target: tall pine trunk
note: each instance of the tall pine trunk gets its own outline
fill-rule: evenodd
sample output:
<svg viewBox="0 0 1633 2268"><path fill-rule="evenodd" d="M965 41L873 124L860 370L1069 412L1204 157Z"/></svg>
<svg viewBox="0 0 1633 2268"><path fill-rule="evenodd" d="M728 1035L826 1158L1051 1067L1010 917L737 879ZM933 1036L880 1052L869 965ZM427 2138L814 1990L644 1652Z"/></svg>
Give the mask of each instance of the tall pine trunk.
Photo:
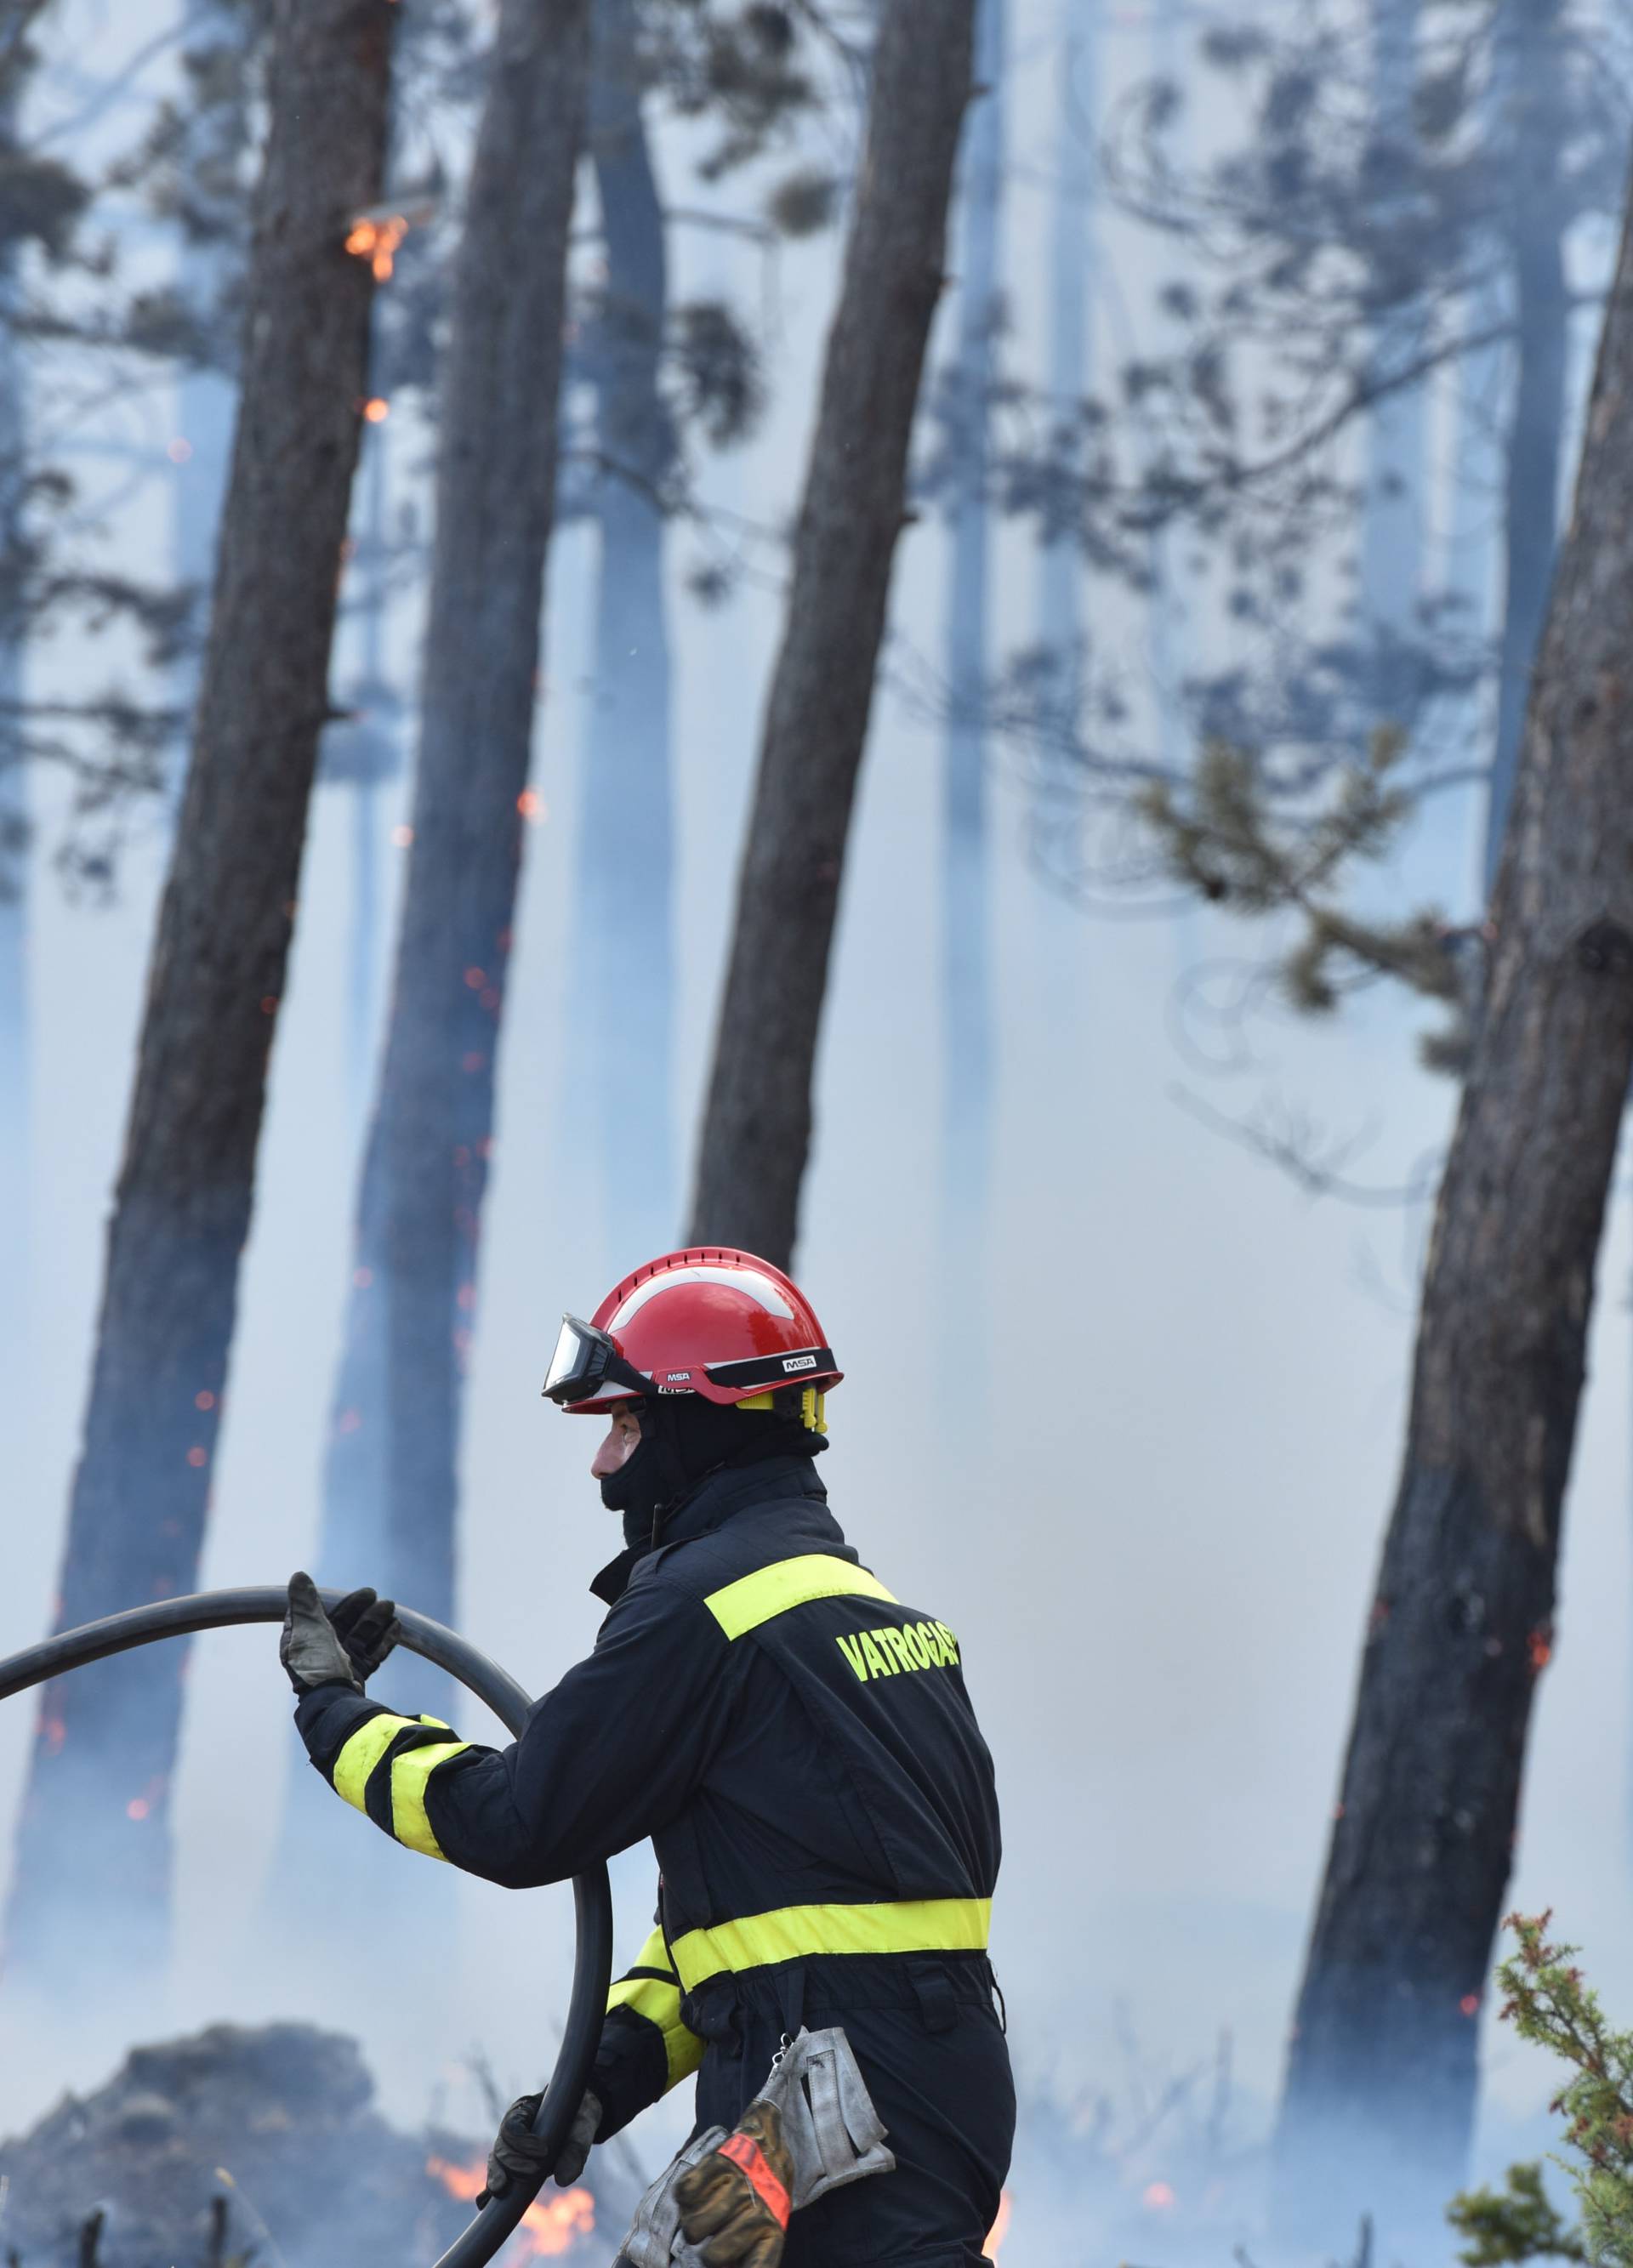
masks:
<svg viewBox="0 0 1633 2268"><path fill-rule="evenodd" d="M1596 1262L1633 1055L1633 695L1627 672L1633 595L1633 229L1625 226L1589 408L1573 517L1563 543L1528 710L1496 893L1489 990L1438 1202L1422 1296L1404 1463L1367 1629L1352 1733L1291 2043L1276 2149L1278 2212L1287 2233L1332 2245L1351 2238L1358 2210L1382 2212L1391 2249L1422 2241L1462 2175L1475 2101L1477 2019L1511 1863L1526 1742L1537 1679L1550 1653L1562 1506L1574 1439Z"/></svg>
<svg viewBox="0 0 1633 2268"><path fill-rule="evenodd" d="M325 1490L322 1566L336 1581L370 1581L441 1621L453 1617L459 1425L493 1123L496 1059L516 901L537 684L545 563L553 515L567 247L587 78L587 0L507 0L500 17L454 271L441 418L411 844L381 1076L363 1169L353 1278Z"/></svg>
<svg viewBox="0 0 1633 2268"><path fill-rule="evenodd" d="M281 0L270 77L268 148L255 202L240 405L187 786L150 971L131 1109L110 1230L96 1354L62 1574L57 1627L196 1587L234 1320L240 1258L248 1233L270 1052L285 971L328 674L340 562L367 372L372 272L344 248L351 216L381 196L391 46L400 11L392 0ZM20 1827L7 1927L7 1977L113 2000L151 1975L166 1951L170 1882L169 1800L179 1735L186 1651L175 1646L133 1652L46 1688Z"/></svg>
<svg viewBox="0 0 1633 2268"><path fill-rule="evenodd" d="M1422 578L1428 412L1428 389L1421 383L1381 400L1369 416L1365 439L1366 462L1359 560L1360 596L1365 630L1376 644L1377 659L1368 688L1371 713L1386 722L1400 721L1411 695L1411 673L1404 651L1420 634L1419 607ZM1419 0L1374 0L1371 10L1372 139L1383 173L1410 181L1415 165L1413 96L1415 82Z"/></svg>
<svg viewBox="0 0 1633 2268"><path fill-rule="evenodd" d="M943 1075L942 1235L954 1310L980 1304L970 1278L979 1263L991 1152L993 1055L991 858L984 714L987 695L990 526L989 504L990 407L1002 310L999 283L999 239L1002 200L1005 0L978 0L973 69L979 92L964 143L960 205L957 339L953 378L957 455L953 478L945 665L951 706L944 747L942 939Z"/></svg>
<svg viewBox="0 0 1633 2268"><path fill-rule="evenodd" d="M1567 104L1562 0L1510 0L1496 18L1503 104L1509 113L1505 137L1512 142L1513 203L1504 218L1508 237L1516 342L1513 391L1505 448L1503 521L1504 595L1498 664L1497 724L1488 807L1484 877L1488 892L1495 884L1515 777L1533 663L1538 651L1552 578L1557 537L1561 438L1564 423L1570 299L1563 253L1568 225L1560 176Z"/></svg>
<svg viewBox="0 0 1633 2268"><path fill-rule="evenodd" d="M28 1405L28 1287L31 1256L30 1023L29 1012L29 809L21 708L25 685L26 607L23 512L26 440L23 359L16 330L18 284L16 251L9 247L0 254L0 1422L12 1439L24 1424ZM0 156L15 147L17 91L9 85L0 95Z"/></svg>
<svg viewBox="0 0 1633 2268"><path fill-rule="evenodd" d="M690 1239L744 1247L787 1266L795 1243L800 1192L811 1139L814 1063L856 782L865 742L897 538L903 524L905 468L930 321L942 285L947 207L963 113L970 92L974 0L885 0L880 12L868 131L796 537L787 624L771 688L702 1130Z"/></svg>
<svg viewBox="0 0 1633 2268"><path fill-rule="evenodd" d="M675 1233L676 1197L671 1097L673 1070L673 803L670 751L670 667L664 589L665 519L661 492L671 469L676 441L659 383L669 298L664 220L643 118L634 0L595 0L589 146L599 193L606 267L596 363L597 433L603 460L595 497L600 543L595 599L593 694L586 733L579 825L579 899L573 1011L586 1064L587 1167L599 1177L606 1227L617 1213L620 1254L610 1262L613 1273L663 1246ZM639 1046L609 1011L614 1003L639 1004Z"/></svg>
<svg viewBox="0 0 1633 2268"><path fill-rule="evenodd" d="M188 316L207 335L218 331L244 249L234 238L233 192L249 129L247 110L250 54L258 35L257 13L239 0L185 0L182 14L182 61L193 97L178 155L182 231L176 286ZM233 441L236 402L234 381L225 370L182 364L175 388L178 450L170 474L173 560L177 584L205 592L210 588ZM190 658L177 669L174 696L183 711L190 711L198 691L197 666Z"/></svg>

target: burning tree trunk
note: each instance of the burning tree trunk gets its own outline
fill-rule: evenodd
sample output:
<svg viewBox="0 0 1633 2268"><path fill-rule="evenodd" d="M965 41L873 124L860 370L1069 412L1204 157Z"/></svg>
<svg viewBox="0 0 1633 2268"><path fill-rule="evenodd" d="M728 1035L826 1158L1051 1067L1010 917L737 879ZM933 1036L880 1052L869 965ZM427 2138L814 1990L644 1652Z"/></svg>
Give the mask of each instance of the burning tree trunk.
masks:
<svg viewBox="0 0 1633 2268"><path fill-rule="evenodd" d="M743 1246L786 1266L795 1241L800 1189L811 1139L813 1065L855 784L864 747L896 541L903 524L905 467L929 325L941 289L950 183L971 81L973 0L886 0L880 13L868 132L796 538L787 627L770 694L701 1139L690 1239Z"/></svg>
<svg viewBox="0 0 1633 2268"><path fill-rule="evenodd" d="M353 1284L326 1487L323 1567L337 1580L371 1581L440 1620L453 1616L458 1428L466 1351L473 1322L477 1241L492 1130L495 1062L526 813L545 563L553 512L567 245L587 77L587 0L507 0L501 15L453 277L411 848L381 1082L364 1165Z"/></svg>
<svg viewBox="0 0 1633 2268"><path fill-rule="evenodd" d="M669 658L664 598L664 484L672 467L676 438L658 382L669 298L664 223L643 119L634 0L595 0L590 144L601 205L607 273L595 358L598 437L603 459L595 503L601 540L595 592L594 691L584 741L578 864L580 900L573 1013L580 1027L574 1050L583 1057L593 1172L633 1256L659 1247L675 1233L676 1197L669 1100L672 1064L672 802L669 734ZM642 1001L641 1046L632 1049L606 1012L610 1001Z"/></svg>
<svg viewBox="0 0 1633 2268"><path fill-rule="evenodd" d="M1633 227L1627 227L1606 316L1571 525L1563 541L1523 739L1515 799L1492 909L1496 930L1486 1009L1444 1179L1424 1287L1404 1465L1368 1628L1352 1734L1291 2046L1277 2147L1280 2213L1289 2231L1339 2242L1364 2206L1434 2217L1459 2182L1474 2109L1478 2013L1511 1866L1524 1749L1536 1677L1549 1656L1562 1506L1574 1435L1598 1248L1633 1056L1633 700L1627 668L1633 596Z"/></svg>
<svg viewBox="0 0 1633 2268"><path fill-rule="evenodd" d="M269 142L255 206L240 409L187 788L150 973L131 1111L109 1237L99 1337L63 1569L58 1628L195 1587L253 1187L270 1049L284 976L326 687L337 583L367 371L371 266L346 250L352 217L381 196L391 47L399 11L391 0L284 0L277 17L269 89ZM185 1657L174 1647L139 1650L47 1687L23 1816L8 1921L8 1974L109 1997L151 1976L165 1948L169 1887L168 1797L178 1737Z"/></svg>

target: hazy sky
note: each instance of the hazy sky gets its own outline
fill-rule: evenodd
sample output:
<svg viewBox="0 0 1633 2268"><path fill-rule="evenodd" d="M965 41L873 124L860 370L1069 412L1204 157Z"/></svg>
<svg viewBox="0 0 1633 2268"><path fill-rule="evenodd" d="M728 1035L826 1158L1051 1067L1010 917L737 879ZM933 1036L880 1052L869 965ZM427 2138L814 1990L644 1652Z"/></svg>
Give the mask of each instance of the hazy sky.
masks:
<svg viewBox="0 0 1633 2268"><path fill-rule="evenodd" d="M1117 2007L1155 2070L1197 2061L1229 2026L1246 2093L1273 2091L1339 1766L1363 1622L1399 1454L1422 1218L1313 1202L1179 1106L1179 1084L1235 1115L1276 1091L1338 1132L1377 1125L1356 1178L1392 1185L1445 1138L1452 1091L1415 1067L1416 1012L1378 1002L1338 1029L1267 1027L1254 1073L1209 1081L1175 1047L1175 990L1187 968L1260 944L1218 922L1088 919L1050 901L1024 868L1014 786L995 796L997 1134L984 1268L950 1281L939 1253L938 740L890 696L876 711L823 1043L818 1138L798 1266L846 1369L824 1470L840 1521L894 1590L955 1625L1001 1777L1007 1850L994 1943L1023 2075L1122 2090ZM561 1085L577 737L584 701L591 540L570 534L551 563L549 681L536 777L550 814L531 834L505 1050L465 1449L461 1626L538 1691L590 1644L600 1611L583 1587L611 1545L587 1465L594 1433L540 1404L538 1381L560 1309L585 1311L640 1254L587 1212L565 1169L575 1100ZM391 2109L418 2114L437 2072L477 2042L518 2085L547 2066L565 1988L568 1901L464 1886L460 1968L443 1983L435 2042L342 1918L309 1976L268 1971L249 1923L285 1773L300 1764L271 1634L237 1632L198 1646L177 1802L182 1957L172 1998L155 1986L144 2029L277 2010L365 2024ZM355 1149L345 1057L351 809L336 789L319 795L274 1075L203 1584L278 1581L314 1550L321 1450L346 1274ZM37 895L30 1359L5 1440L0 1653L48 1626L161 855L156 841L130 860L115 909L69 909L48 880ZM1514 1896L1585 1940L1610 2007L1633 2013L1633 1939L1629 1939L1629 1252L1621 1204L1609 1232L1567 1532L1557 1649L1540 1693ZM681 1123L690 1126L707 1049L762 690L780 624L777 594L750 586L723 613L703 614L678 587L694 544L673 543L681 838ZM711 493L759 520L787 512L800 477L838 246L828 240L777 258L773 412L754 444L710 471ZM1059 51L1056 0L1018 0L1007 124L1020 161L1004 234L1016 363L1036 366ZM33 2116L58 2082L100 2078L119 2045L98 2029L9 2042L0 1997L0 2131ZM893 621L918 652L936 655L946 564L941 533L926 522L901 547ZM1000 537L994 652L1035 636L1035 558L1023 537ZM765 281L750 256L682 228L673 244L680 293L729 279L751 306ZM1415 881L1465 904L1474 858L1473 811L1441 824L1413 860ZM1489 2041L1489 2101L1505 2118L1539 2107L1548 2074L1504 2036ZM1138 328L1158 266L1112 232L1119 269L1101 329ZM0 1832L19 1795L32 1712L0 1709ZM1108 80L1144 68L1152 25L1132 8L1113 17L1103 63ZM144 4L79 13L110 53L164 20ZM122 526L131 556L162 557L171 538L159 491ZM1094 628L1137 679L1145 654L1136 620L1095 600ZM670 195L733 204L688 177L688 138L669 133L660 152ZM406 493L423 453L403 416L391 425L393 491ZM649 1869L620 1872L628 1941L641 1929ZM321 1982L336 1959L355 1966L355 2012ZM403 609L393 646L410 684L414 623ZM414 1700L411 1662L381 1679L388 1698ZM1006 2260L1033 2264L1023 2213ZM507 1962L518 1989L484 1986Z"/></svg>

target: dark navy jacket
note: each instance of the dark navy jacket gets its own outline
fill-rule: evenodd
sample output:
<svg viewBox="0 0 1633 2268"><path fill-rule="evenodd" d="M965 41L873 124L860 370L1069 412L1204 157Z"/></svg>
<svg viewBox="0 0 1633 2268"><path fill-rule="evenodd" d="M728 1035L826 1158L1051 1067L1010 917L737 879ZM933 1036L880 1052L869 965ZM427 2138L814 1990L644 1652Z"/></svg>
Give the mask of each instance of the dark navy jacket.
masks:
<svg viewBox="0 0 1633 2268"><path fill-rule="evenodd" d="M877 2006L904 1975L930 1972L986 1992L986 1925L1001 1852L993 1768L966 1691L955 1633L894 1598L848 1547L808 1458L787 1457L711 1476L679 1507L657 1550L624 1556L596 1583L611 1604L592 1653L534 1706L519 1741L500 1750L468 1743L436 1723L398 1718L344 1687L325 1687L302 1699L296 1719L313 1761L341 1792L400 1841L491 1881L519 1889L568 1877L650 1836L661 1867L659 1926L632 1970L613 1989L596 2079L609 2134L700 2062L705 2041L723 2039L746 1995L797 2024L816 1986L824 2015L838 2021L849 1999Z"/></svg>

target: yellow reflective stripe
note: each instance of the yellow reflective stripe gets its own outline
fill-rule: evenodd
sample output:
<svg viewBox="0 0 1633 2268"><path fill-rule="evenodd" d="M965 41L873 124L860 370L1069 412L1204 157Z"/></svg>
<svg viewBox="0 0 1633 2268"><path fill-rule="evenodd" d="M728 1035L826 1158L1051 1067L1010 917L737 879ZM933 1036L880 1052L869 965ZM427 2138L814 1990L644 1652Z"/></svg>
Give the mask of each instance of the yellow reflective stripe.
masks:
<svg viewBox="0 0 1633 2268"><path fill-rule="evenodd" d="M662 1930L654 1928L632 1967L637 1970L662 1970L665 1977L630 1975L612 1984L607 1999L607 2011L624 2006L656 2027L663 2037L667 2064L667 2086L672 2088L699 2068L706 2043L685 2026L680 2015L681 1989L674 1973Z"/></svg>
<svg viewBox="0 0 1633 2268"><path fill-rule="evenodd" d="M367 1781L392 1742L406 1730L413 1729L418 1720L384 1713L368 1720L345 1742L336 1760L332 1778L336 1792L356 1808L366 1810L365 1793Z"/></svg>
<svg viewBox="0 0 1633 2268"><path fill-rule="evenodd" d="M394 1759L391 1768L392 1830L395 1838L409 1848L440 1860L446 1859L429 1822L426 1809L426 1789L429 1777L439 1765L469 1748L469 1743L454 1740L416 1748Z"/></svg>
<svg viewBox="0 0 1633 2268"><path fill-rule="evenodd" d="M667 2065L668 2087L672 2088L696 2073L704 2060L706 2044L702 2038L690 2031L683 2023L664 2032Z"/></svg>
<svg viewBox="0 0 1633 2268"><path fill-rule="evenodd" d="M896 1603L893 1594L872 1574L849 1562L830 1555L809 1554L787 1559L753 1572L707 1595L704 1602L730 1640L800 1605L821 1598L855 1595Z"/></svg>
<svg viewBox="0 0 1633 2268"><path fill-rule="evenodd" d="M844 1905L809 1905L780 1910L689 1932L671 1948L676 1967L686 1992L721 1971L740 1971L800 1957L829 1955L888 1955L925 1952L985 1950L988 1941L991 1900L953 1898Z"/></svg>
<svg viewBox="0 0 1633 2268"><path fill-rule="evenodd" d="M680 1988L678 1983L649 1978L628 1978L612 1986L608 1996L608 2010L625 2007L659 2029L665 2047L668 2087L674 2087L698 2069L703 2058L705 2043L686 2027L680 2015Z"/></svg>
<svg viewBox="0 0 1633 2268"><path fill-rule="evenodd" d="M636 1959L630 1966L632 1970L660 1970L669 1975L674 1972L666 1940L661 1927L654 1927L643 1945ZM613 2004L610 1997L608 2004L610 2008ZM614 1990L621 1980L615 1980Z"/></svg>

